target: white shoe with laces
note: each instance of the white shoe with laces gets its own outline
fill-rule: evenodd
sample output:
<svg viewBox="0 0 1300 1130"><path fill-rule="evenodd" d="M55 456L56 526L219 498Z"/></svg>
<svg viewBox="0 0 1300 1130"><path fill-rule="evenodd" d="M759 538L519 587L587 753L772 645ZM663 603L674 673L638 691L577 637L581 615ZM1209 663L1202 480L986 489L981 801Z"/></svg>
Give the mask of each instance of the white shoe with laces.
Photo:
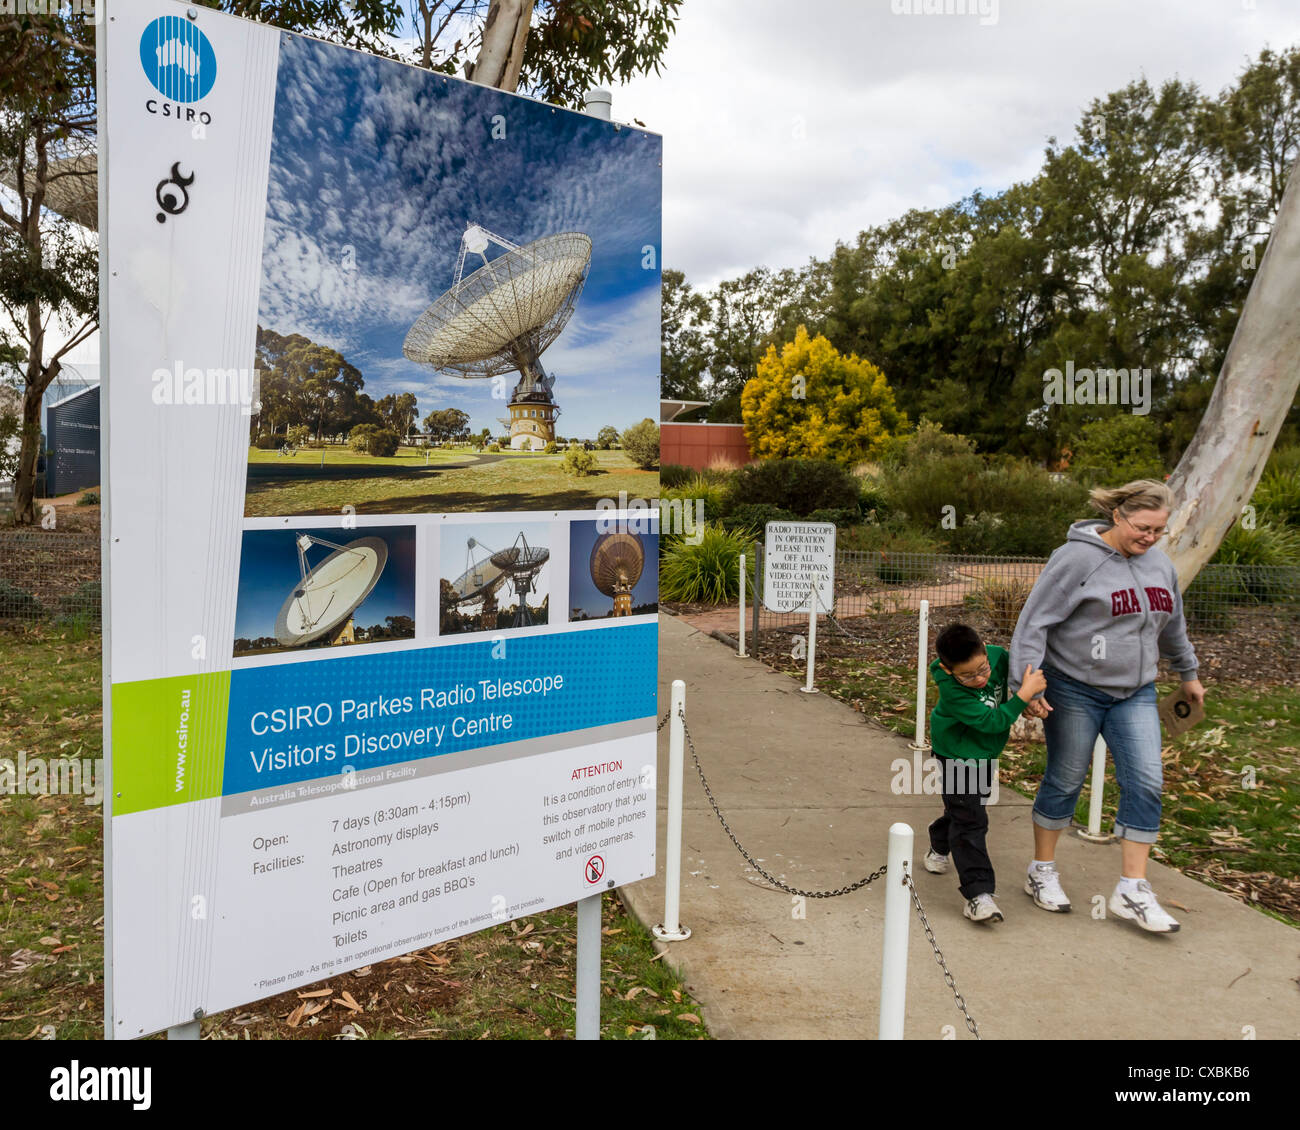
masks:
<svg viewBox="0 0 1300 1130"><path fill-rule="evenodd" d="M1053 912L1063 913L1071 911L1071 905L1061 886L1055 863L1031 865L1028 871L1024 890L1031 896L1038 907Z"/></svg>
<svg viewBox="0 0 1300 1130"><path fill-rule="evenodd" d="M1003 922L1003 915L991 895L986 893L982 893L967 901L963 911L965 917L975 922Z"/></svg>
<svg viewBox="0 0 1300 1130"><path fill-rule="evenodd" d="M1146 931L1161 933L1172 933L1180 930L1180 924L1160 906L1148 881L1144 879L1138 881L1135 889L1124 892L1121 883L1117 885L1108 902L1108 907L1111 914L1119 918L1132 921Z"/></svg>
<svg viewBox="0 0 1300 1130"><path fill-rule="evenodd" d="M949 871L949 856L937 854L931 847L922 859L922 863L926 871L935 874L943 874Z"/></svg>

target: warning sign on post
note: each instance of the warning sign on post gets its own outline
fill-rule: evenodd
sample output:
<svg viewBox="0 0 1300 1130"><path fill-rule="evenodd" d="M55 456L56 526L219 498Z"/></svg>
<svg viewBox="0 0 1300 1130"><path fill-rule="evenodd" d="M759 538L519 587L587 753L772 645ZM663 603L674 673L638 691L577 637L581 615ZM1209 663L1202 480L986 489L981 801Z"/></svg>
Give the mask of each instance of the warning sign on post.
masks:
<svg viewBox="0 0 1300 1130"><path fill-rule="evenodd" d="M811 608L810 594L815 588L818 612L829 612L833 607L834 563L836 528L832 522L768 522L766 526L763 602L770 610L781 612L807 611Z"/></svg>

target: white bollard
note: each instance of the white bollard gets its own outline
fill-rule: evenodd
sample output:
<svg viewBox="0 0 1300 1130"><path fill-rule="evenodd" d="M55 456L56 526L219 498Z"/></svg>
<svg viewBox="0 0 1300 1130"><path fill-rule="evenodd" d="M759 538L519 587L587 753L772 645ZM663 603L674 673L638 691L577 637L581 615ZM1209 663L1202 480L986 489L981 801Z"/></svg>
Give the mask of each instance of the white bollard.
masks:
<svg viewBox="0 0 1300 1130"><path fill-rule="evenodd" d="M810 620L808 642L807 669L805 686L799 689L804 693L814 694L818 692L813 685L814 677L816 638L817 607L818 603L815 582L810 591Z"/></svg>
<svg viewBox="0 0 1300 1130"><path fill-rule="evenodd" d="M889 830L884 915L884 940L882 954L879 1026L878 1038L882 1040L902 1040L904 1035L909 930L911 913L910 894L903 877L910 872L914 836L911 826L901 822L891 825Z"/></svg>
<svg viewBox="0 0 1300 1130"><path fill-rule="evenodd" d="M1103 737L1099 734L1094 745L1090 790L1088 827L1086 831L1080 830L1077 835L1090 842L1109 843L1114 838L1108 834L1102 834L1101 825L1107 745Z"/></svg>
<svg viewBox="0 0 1300 1130"><path fill-rule="evenodd" d="M910 748L924 752L931 748L925 740L926 716L926 698L928 667L928 633L929 601L923 598L920 602L918 634L917 695L915 739Z"/></svg>
<svg viewBox="0 0 1300 1130"><path fill-rule="evenodd" d="M666 891L664 921L652 928L652 934L661 941L685 940L691 936L691 931L679 923L684 755L684 723L681 716L685 699L685 684L683 680L673 680L670 698L670 729L665 870Z"/></svg>
<svg viewBox="0 0 1300 1130"><path fill-rule="evenodd" d="M600 973L601 957L601 917L602 895L598 892L577 901L575 1013L575 1040L600 1040L601 983Z"/></svg>
<svg viewBox="0 0 1300 1130"><path fill-rule="evenodd" d="M742 553L739 557L739 645L737 657L745 657L745 601L746 579L746 557Z"/></svg>

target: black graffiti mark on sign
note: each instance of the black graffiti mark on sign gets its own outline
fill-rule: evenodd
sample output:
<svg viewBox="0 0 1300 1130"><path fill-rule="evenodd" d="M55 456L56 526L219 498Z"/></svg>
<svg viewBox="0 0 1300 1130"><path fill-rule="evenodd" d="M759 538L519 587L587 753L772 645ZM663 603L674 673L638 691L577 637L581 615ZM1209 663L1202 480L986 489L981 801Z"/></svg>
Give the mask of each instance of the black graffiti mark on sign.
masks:
<svg viewBox="0 0 1300 1130"><path fill-rule="evenodd" d="M159 183L155 191L155 197L161 210L156 216L158 223L164 223L167 215L180 215L188 207L189 197L186 188L194 182L196 174L194 172L187 178L180 175L180 162L171 165L170 176Z"/></svg>

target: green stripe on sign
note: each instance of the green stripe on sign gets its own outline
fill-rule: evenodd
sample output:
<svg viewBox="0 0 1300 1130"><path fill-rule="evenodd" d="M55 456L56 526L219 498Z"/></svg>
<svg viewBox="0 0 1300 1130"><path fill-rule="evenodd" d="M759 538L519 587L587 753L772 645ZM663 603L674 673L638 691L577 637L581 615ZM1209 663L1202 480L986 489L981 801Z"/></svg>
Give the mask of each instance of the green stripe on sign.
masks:
<svg viewBox="0 0 1300 1130"><path fill-rule="evenodd" d="M222 790L225 738L229 699L230 671L115 684L112 688L111 764L113 788L112 811L116 816L221 796Z"/></svg>

